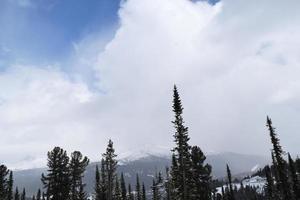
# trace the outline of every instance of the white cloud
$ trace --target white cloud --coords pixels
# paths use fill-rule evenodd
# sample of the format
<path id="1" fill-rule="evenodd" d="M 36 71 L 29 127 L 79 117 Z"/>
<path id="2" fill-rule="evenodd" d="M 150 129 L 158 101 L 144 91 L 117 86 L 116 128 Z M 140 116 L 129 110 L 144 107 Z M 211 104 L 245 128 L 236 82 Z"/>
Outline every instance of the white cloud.
<path id="1" fill-rule="evenodd" d="M 265 125 L 266 114 L 270 114 L 278 128 L 283 145 L 288 150 L 296 153 L 300 150 L 294 142 L 300 139 L 294 131 L 299 129 L 299 73 L 300 53 L 299 1 L 293 0 L 289 2 L 265 0 L 255 1 L 243 1 L 225 0 L 213 6 L 203 2 L 194 3 L 186 0 L 127 0 L 119 10 L 120 26 L 114 37 L 102 50 L 104 37 L 93 35 L 74 45 L 74 56 L 68 64 L 72 65 L 76 74 L 69 75 L 53 67 L 43 69 L 25 66 L 16 66 L 0 74 L 0 133 L 2 137 L 0 141 L 0 158 L 15 167 L 18 160 L 30 160 L 33 166 L 39 165 L 45 153 L 55 145 L 59 145 L 70 150 L 81 150 L 93 159 L 97 159 L 104 149 L 107 139 L 111 138 L 115 141 L 118 152 L 126 152 L 131 149 L 138 150 L 150 149 L 158 145 L 162 149 L 169 149 L 173 144 L 173 134 L 171 105 L 173 83 L 177 84 L 183 100 L 185 122 L 190 128 L 191 142 L 200 146 L 206 151 L 235 151 L 247 153 L 268 154 L 269 146 Z M 91 89 L 83 77 L 87 70 L 90 75 L 98 77 L 97 90 Z"/>

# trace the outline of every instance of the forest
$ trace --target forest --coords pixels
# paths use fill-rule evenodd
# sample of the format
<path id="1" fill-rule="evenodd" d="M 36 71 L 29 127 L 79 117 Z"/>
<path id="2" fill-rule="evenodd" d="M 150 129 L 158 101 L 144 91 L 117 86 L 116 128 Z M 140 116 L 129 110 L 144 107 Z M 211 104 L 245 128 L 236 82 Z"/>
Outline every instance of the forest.
<path id="1" fill-rule="evenodd" d="M 174 85 L 173 94 L 173 102 L 172 107 L 174 114 L 174 118 L 172 122 L 174 129 L 174 146 L 171 151 L 172 157 L 170 166 L 166 166 L 164 173 L 159 171 L 154 177 L 151 188 L 146 188 L 138 173 L 136 175 L 136 185 L 126 184 L 123 173 L 117 173 L 118 163 L 118 158 L 115 152 L 115 148 L 112 140 L 109 140 L 106 150 L 102 155 L 100 165 L 95 167 L 94 186 L 94 193 L 87 193 L 85 190 L 85 184 L 83 180 L 86 168 L 90 161 L 88 157 L 84 155 L 79 151 L 75 151 L 68 155 L 66 151 L 60 147 L 55 147 L 47 153 L 47 172 L 40 175 L 43 187 L 36 191 L 36 195 L 30 197 L 26 195 L 26 188 L 19 188 L 14 183 L 14 178 L 13 171 L 8 169 L 3 163 L 0 167 L 0 200 L 144 200 L 148 199 L 157 200 L 269 200 L 296 200 L 300 199 L 300 187 L 299 183 L 300 163 L 300 158 L 293 158 L 290 154 L 285 152 L 280 145 L 280 141 L 273 125 L 270 117 L 267 117 L 266 125 L 272 147 L 270 154 L 272 159 L 272 163 L 259 170 L 250 176 L 261 176 L 266 182 L 262 190 L 254 186 L 248 185 L 244 185 L 242 180 L 237 179 L 233 176 L 229 165 L 223 167 L 228 176 L 221 179 L 214 179 L 212 175 L 212 168 L 210 164 L 206 162 L 206 157 L 202 150 L 199 146 L 191 146 L 189 143 L 189 131 L 183 119 L 183 107 L 177 87 Z"/>

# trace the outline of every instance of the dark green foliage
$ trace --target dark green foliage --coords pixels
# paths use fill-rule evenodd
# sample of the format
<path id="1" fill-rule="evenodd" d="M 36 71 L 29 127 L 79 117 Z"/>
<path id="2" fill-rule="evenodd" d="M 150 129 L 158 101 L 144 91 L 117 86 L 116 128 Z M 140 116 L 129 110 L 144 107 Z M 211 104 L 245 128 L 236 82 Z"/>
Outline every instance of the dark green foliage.
<path id="1" fill-rule="evenodd" d="M 146 200 L 146 191 L 144 183 L 142 185 L 142 200 Z"/>
<path id="2" fill-rule="evenodd" d="M 228 165 L 226 166 L 227 170 L 227 176 L 229 189 L 228 200 L 235 200 L 233 188 L 232 182 L 232 178 L 230 169 Z"/>
<path id="3" fill-rule="evenodd" d="M 115 179 L 114 197 L 113 199 L 116 200 L 122 200 L 122 196 L 120 186 L 119 179 L 117 176 Z"/>
<path id="4" fill-rule="evenodd" d="M 9 178 L 7 184 L 7 200 L 13 200 L 13 173 L 11 170 L 9 173 Z"/>
<path id="5" fill-rule="evenodd" d="M 26 200 L 26 191 L 24 187 L 23 190 L 21 197 L 21 200 Z"/>
<path id="6" fill-rule="evenodd" d="M 175 130 L 174 139 L 176 145 L 173 151 L 173 160 L 172 171 L 172 175 L 174 186 L 174 191 L 175 199 L 181 199 L 186 200 L 190 199 L 190 194 L 192 186 L 191 157 L 191 152 L 190 154 L 191 147 L 188 143 L 189 139 L 188 132 L 188 128 L 184 126 L 184 123 L 182 115 L 183 109 L 179 95 L 176 86 L 174 86 L 173 95 L 173 111 L 175 114 L 175 120 L 172 122 L 174 126 Z"/>
<path id="7" fill-rule="evenodd" d="M 8 196 L 9 180 L 7 176 L 9 175 L 9 171 L 5 165 L 0 165 L 0 200 L 6 200 Z"/>
<path id="8" fill-rule="evenodd" d="M 71 158 L 69 166 L 70 174 L 71 189 L 70 190 L 70 199 L 73 200 L 85 200 L 87 195 L 86 194 L 84 191 L 85 183 L 84 185 L 82 180 L 84 175 L 85 170 L 89 163 L 89 159 L 87 157 L 83 157 L 83 156 L 80 151 L 75 151 L 71 154 Z"/>
<path id="9" fill-rule="evenodd" d="M 99 169 L 97 164 L 96 166 L 95 181 L 95 188 L 94 186 L 95 194 L 95 200 L 101 200 L 101 197 L 104 195 L 102 195 L 100 175 Z"/>
<path id="10" fill-rule="evenodd" d="M 277 189 L 280 195 L 280 198 L 284 200 L 291 200 L 292 196 L 289 182 L 288 181 L 288 177 L 285 160 L 283 158 L 283 151 L 281 146 L 280 145 L 279 140 L 276 133 L 275 134 L 275 129 L 272 125 L 272 121 L 268 116 L 267 119 L 267 125 L 269 132 L 269 133 L 273 147 L 274 162 L 274 166 L 276 169 L 276 173 L 277 171 L 278 178 L 276 181 Z"/>
<path id="11" fill-rule="evenodd" d="M 141 188 L 138 173 L 136 176 L 136 195 L 135 199 L 137 200 L 141 200 L 142 198 Z"/>
<path id="12" fill-rule="evenodd" d="M 121 188 L 122 200 L 126 200 L 127 198 L 127 192 L 126 185 L 124 177 L 124 175 L 125 174 L 121 173 Z"/>
<path id="13" fill-rule="evenodd" d="M 265 167 L 266 178 L 267 184 L 266 183 L 265 190 L 266 196 L 269 200 L 273 200 L 275 197 L 275 192 L 274 181 L 272 176 L 270 167 L 268 166 Z"/>
<path id="14" fill-rule="evenodd" d="M 41 200 L 41 196 L 42 198 L 41 194 L 41 190 L 39 188 L 36 196 L 36 200 Z"/>
<path id="15" fill-rule="evenodd" d="M 290 155 L 289 153 L 288 156 L 290 177 L 292 184 L 292 188 L 294 195 L 294 196 L 296 199 L 300 199 L 300 185 L 296 169 L 295 164 L 293 160 Z"/>
<path id="16" fill-rule="evenodd" d="M 20 200 L 20 195 L 18 189 L 18 188 L 17 186 L 15 192 L 14 196 L 14 200 Z"/>
<path id="17" fill-rule="evenodd" d="M 212 194 L 210 186 L 211 182 L 211 166 L 203 162 L 207 159 L 199 147 L 193 145 L 192 150 L 191 156 L 192 162 L 192 178 L 193 188 L 191 191 L 191 198 L 196 200 L 201 199 L 211 199 L 211 194 Z"/>
<path id="18" fill-rule="evenodd" d="M 49 200 L 68 200 L 69 196 L 70 188 L 70 181 L 69 162 L 69 158 L 67 155 L 66 151 L 62 149 L 59 147 L 55 147 L 52 151 L 48 152 L 48 160 L 47 167 L 48 165 L 47 175 L 42 174 L 42 178 L 41 179 L 45 189 L 46 189 Z"/>
<path id="19" fill-rule="evenodd" d="M 116 175 L 117 162 L 116 157 L 115 151 L 113 147 L 113 143 L 110 139 L 106 150 L 106 153 L 103 154 L 105 170 L 106 181 L 105 184 L 107 188 L 107 190 L 106 194 L 107 200 L 111 200 L 113 199 L 114 191 L 115 188 L 114 187 Z"/>
<path id="20" fill-rule="evenodd" d="M 131 186 L 129 183 L 128 188 L 128 200 L 134 200 L 134 194 L 132 192 Z"/>

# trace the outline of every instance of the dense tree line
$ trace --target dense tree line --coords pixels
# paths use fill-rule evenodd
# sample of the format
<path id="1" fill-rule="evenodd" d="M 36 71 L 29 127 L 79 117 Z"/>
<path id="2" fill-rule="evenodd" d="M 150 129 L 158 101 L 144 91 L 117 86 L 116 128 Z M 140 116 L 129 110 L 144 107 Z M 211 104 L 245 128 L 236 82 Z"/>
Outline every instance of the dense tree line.
<path id="1" fill-rule="evenodd" d="M 158 172 L 154 175 L 152 186 L 148 189 L 140 178 L 139 174 L 136 174 L 136 181 L 135 185 L 126 184 L 123 172 L 118 175 L 117 170 L 118 162 L 113 143 L 110 139 L 109 141 L 106 150 L 102 155 L 100 164 L 95 167 L 95 182 L 93 194 L 87 194 L 83 180 L 85 170 L 89 163 L 89 159 L 78 151 L 75 151 L 69 156 L 65 150 L 57 146 L 47 154 L 47 172 L 41 176 L 43 187 L 37 191 L 36 195 L 30 198 L 26 198 L 26 190 L 22 189 L 20 192 L 18 187 L 14 187 L 13 172 L 9 170 L 4 165 L 0 165 L 0 200 L 86 200 L 90 198 L 94 200 L 144 200 L 148 199 L 159 200 L 261 200 L 265 199 L 274 200 L 300 200 L 300 184 L 299 180 L 300 168 L 300 158 L 293 160 L 290 154 L 287 154 L 287 160 L 284 159 L 285 153 L 280 145 L 279 140 L 271 121 L 269 117 L 267 119 L 267 125 L 272 144 L 272 165 L 265 167 L 252 175 L 264 176 L 267 182 L 263 192 L 258 192 L 258 188 L 248 186 L 244 186 L 242 180 L 238 183 L 232 176 L 229 165 L 226 166 L 227 178 L 223 180 L 213 180 L 211 175 L 212 167 L 206 161 L 206 157 L 200 147 L 191 145 L 190 141 L 188 128 L 183 119 L 183 108 L 180 96 L 176 86 L 174 86 L 173 93 L 173 105 L 174 119 L 172 123 L 174 127 L 174 141 L 175 145 L 172 151 L 172 161 L 171 166 L 167 166 L 165 172 Z"/>

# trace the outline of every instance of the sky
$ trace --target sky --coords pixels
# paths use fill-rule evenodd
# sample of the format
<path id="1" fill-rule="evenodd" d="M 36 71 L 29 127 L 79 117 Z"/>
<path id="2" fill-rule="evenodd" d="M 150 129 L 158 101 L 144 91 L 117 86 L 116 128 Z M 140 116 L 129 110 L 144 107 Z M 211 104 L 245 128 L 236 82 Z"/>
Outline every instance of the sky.
<path id="1" fill-rule="evenodd" d="M 266 115 L 271 116 L 284 149 L 295 155 L 300 152 L 300 136 L 297 132 L 300 128 L 300 66 L 300 2 L 296 0 L 283 1 L 265 0 L 244 1 L 240 0 L 203 1 L 177 0 L 77 0 L 2 0 L 0 6 L 0 161 L 12 168 L 19 169 L 44 166 L 46 162 L 46 153 L 55 146 L 61 146 L 69 152 L 79 150 L 93 161 L 99 161 L 109 138 L 114 141 L 116 151 L 120 157 L 132 154 L 142 154 L 146 152 L 158 154 L 164 154 L 172 148 L 174 130 L 171 123 L 173 119 L 172 107 L 172 90 L 175 83 L 178 87 L 184 108 L 184 119 L 191 138 L 190 143 L 201 147 L 205 153 L 234 152 L 246 154 L 269 155 L 271 146 L 269 140 L 266 125 Z"/>

